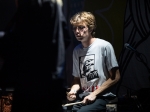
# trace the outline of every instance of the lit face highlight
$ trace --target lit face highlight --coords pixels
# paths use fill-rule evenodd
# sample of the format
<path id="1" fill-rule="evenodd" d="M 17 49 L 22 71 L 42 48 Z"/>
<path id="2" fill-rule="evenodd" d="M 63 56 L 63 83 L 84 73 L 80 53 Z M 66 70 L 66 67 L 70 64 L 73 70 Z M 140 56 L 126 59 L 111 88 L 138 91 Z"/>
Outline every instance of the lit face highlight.
<path id="1" fill-rule="evenodd" d="M 77 40 L 83 42 L 90 38 L 91 36 L 91 32 L 90 32 L 88 27 L 87 27 L 85 23 L 81 24 L 78 24 L 73 26 L 73 31 Z"/>

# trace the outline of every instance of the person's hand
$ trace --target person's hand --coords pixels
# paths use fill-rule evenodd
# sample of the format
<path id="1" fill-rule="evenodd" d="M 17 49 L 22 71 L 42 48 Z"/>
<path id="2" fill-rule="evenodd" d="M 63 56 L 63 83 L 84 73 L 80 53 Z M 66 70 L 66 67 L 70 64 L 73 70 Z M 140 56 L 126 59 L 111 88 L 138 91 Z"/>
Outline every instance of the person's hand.
<path id="1" fill-rule="evenodd" d="M 92 94 L 89 95 L 85 97 L 84 98 L 82 102 L 82 103 L 86 105 L 87 104 L 93 103 L 95 101 L 96 97 L 96 95 Z"/>
<path id="2" fill-rule="evenodd" d="M 70 91 L 67 95 L 67 99 L 70 101 L 74 101 L 76 98 L 76 92 L 74 91 Z"/>

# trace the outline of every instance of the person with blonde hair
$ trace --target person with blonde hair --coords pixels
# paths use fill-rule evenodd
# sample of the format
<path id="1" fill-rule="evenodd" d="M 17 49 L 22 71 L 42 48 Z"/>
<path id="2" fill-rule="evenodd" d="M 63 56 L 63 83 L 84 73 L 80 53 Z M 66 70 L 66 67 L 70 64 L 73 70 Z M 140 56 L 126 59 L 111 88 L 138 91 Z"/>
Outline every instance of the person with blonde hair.
<path id="1" fill-rule="evenodd" d="M 77 13 L 71 17 L 70 22 L 71 23 L 73 32 L 77 40 L 81 42 L 82 43 L 78 45 L 74 48 L 73 53 L 73 68 L 72 75 L 74 76 L 71 89 L 70 90 L 67 95 L 67 99 L 72 102 L 80 101 L 83 103 L 79 104 L 73 105 L 72 111 L 79 112 L 92 112 L 103 111 L 106 109 L 106 105 L 110 98 L 114 98 L 116 96 L 113 92 L 113 86 L 119 81 L 120 77 L 119 67 L 118 64 L 113 47 L 108 41 L 98 38 L 95 37 L 96 22 L 94 14 L 90 12 L 83 11 Z"/>

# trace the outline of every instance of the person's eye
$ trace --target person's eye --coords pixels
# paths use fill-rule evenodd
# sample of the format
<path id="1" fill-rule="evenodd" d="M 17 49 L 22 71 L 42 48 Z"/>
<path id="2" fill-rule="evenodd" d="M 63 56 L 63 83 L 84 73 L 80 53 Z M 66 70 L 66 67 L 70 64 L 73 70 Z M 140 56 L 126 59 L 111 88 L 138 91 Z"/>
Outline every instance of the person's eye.
<path id="1" fill-rule="evenodd" d="M 85 26 L 79 26 L 77 27 L 81 30 L 85 28 Z"/>
<path id="2" fill-rule="evenodd" d="M 76 30 L 77 27 L 72 27 L 72 30 Z"/>

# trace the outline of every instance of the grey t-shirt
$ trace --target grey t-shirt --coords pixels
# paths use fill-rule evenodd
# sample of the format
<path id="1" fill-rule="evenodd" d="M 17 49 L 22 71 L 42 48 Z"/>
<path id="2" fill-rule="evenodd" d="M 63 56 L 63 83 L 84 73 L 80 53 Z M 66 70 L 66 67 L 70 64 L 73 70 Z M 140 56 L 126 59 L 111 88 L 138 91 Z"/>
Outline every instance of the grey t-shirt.
<path id="1" fill-rule="evenodd" d="M 82 44 L 80 44 L 74 48 L 73 55 L 73 71 L 72 75 L 76 77 L 80 77 L 81 85 L 81 89 L 85 92 L 92 92 L 100 86 L 109 78 L 109 74 L 108 71 L 112 69 L 114 67 L 118 67 L 118 65 L 114 51 L 114 50 L 111 44 L 108 42 L 104 40 L 97 38 L 96 39 L 89 47 L 85 48 L 83 48 Z"/>

